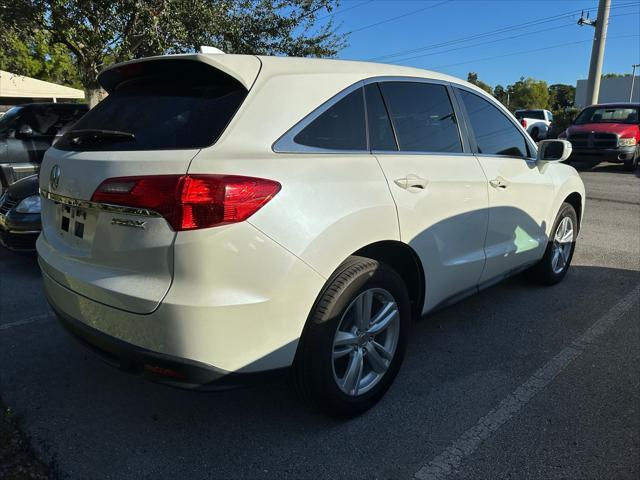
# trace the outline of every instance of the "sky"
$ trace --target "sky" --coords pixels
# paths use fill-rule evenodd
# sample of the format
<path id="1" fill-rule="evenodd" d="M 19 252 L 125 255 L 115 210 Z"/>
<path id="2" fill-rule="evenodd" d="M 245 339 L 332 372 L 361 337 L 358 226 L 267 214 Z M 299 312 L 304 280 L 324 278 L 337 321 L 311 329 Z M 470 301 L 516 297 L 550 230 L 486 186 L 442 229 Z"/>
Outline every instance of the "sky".
<path id="1" fill-rule="evenodd" d="M 332 18 L 341 33 L 351 32 L 348 37 L 349 46 L 338 53 L 338 58 L 354 60 L 372 60 L 411 66 L 442 72 L 465 79 L 470 71 L 476 72 L 481 80 L 493 86 L 512 84 L 522 76 L 545 80 L 549 84 L 564 83 L 575 85 L 577 80 L 588 77 L 591 50 L 595 27 L 576 25 L 583 9 L 595 20 L 597 13 L 598 0 L 340 0 L 340 6 L 333 14 L 320 17 L 322 24 Z M 640 63 L 640 0 L 612 0 L 606 45 L 603 73 L 631 73 L 631 65 Z"/>

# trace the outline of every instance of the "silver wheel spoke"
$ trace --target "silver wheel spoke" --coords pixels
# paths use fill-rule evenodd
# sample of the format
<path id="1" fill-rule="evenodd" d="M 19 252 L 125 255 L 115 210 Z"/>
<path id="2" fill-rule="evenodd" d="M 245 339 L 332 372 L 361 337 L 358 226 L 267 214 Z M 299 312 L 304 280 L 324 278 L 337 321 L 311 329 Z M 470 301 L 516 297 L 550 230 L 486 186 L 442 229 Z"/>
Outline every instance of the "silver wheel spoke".
<path id="1" fill-rule="evenodd" d="M 371 313 L 373 298 L 373 291 L 368 290 L 361 294 L 356 301 L 355 310 L 355 323 L 359 331 L 365 331 L 368 327 L 369 321 L 371 317 Z"/>
<path id="2" fill-rule="evenodd" d="M 382 332 L 388 327 L 398 314 L 397 308 L 395 304 L 389 302 L 383 307 L 372 322 L 372 326 L 367 330 L 370 335 L 376 335 Z"/>
<path id="3" fill-rule="evenodd" d="M 573 231 L 572 229 L 568 229 L 560 240 L 561 243 L 569 243 L 573 241 Z"/>
<path id="4" fill-rule="evenodd" d="M 391 361 L 393 357 L 392 353 L 390 352 L 383 346 L 377 342 L 376 341 L 372 341 L 373 346 L 374 346 L 379 354 L 385 359 L 389 361 Z"/>
<path id="5" fill-rule="evenodd" d="M 361 350 L 357 348 L 353 353 L 350 360 L 344 377 L 342 383 L 342 388 L 352 395 L 357 395 L 360 381 L 362 376 L 363 364 L 363 355 Z"/>
<path id="6" fill-rule="evenodd" d="M 555 246 L 553 251 L 552 262 L 552 269 L 555 271 L 559 270 L 558 269 L 558 263 L 560 256 L 559 247 Z"/>
<path id="7" fill-rule="evenodd" d="M 383 358 L 373 344 L 374 343 L 368 343 L 366 347 L 367 353 L 366 359 L 369 364 L 374 371 L 378 373 L 383 373 L 387 370 L 388 366 L 388 361 Z"/>
<path id="8" fill-rule="evenodd" d="M 349 332 L 339 331 L 336 335 L 334 342 L 334 347 L 350 346 L 354 346 L 358 344 L 358 336 Z"/>
<path id="9" fill-rule="evenodd" d="M 382 288 L 369 288 L 354 298 L 343 313 L 334 336 L 332 348 L 332 367 L 334 380 L 341 391 L 350 396 L 362 395 L 374 388 L 385 375 L 394 357 L 400 334 L 400 314 L 394 298 L 388 291 Z"/>

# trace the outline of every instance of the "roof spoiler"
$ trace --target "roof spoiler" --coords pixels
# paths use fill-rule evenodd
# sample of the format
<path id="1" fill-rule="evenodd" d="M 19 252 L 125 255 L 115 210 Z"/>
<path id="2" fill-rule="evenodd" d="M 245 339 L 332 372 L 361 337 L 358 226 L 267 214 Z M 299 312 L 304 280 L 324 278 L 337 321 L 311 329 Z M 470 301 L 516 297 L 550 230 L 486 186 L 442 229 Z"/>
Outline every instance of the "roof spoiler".
<path id="1" fill-rule="evenodd" d="M 149 62 L 168 61 L 179 63 L 183 61 L 202 62 L 230 76 L 249 90 L 255 81 L 261 67 L 261 62 L 258 57 L 251 55 L 229 55 L 217 53 L 198 53 L 194 54 L 165 55 L 138 59 L 116 64 L 100 72 L 97 78 L 98 82 L 109 94 L 122 82 L 135 76 L 144 68 L 135 68 Z"/>

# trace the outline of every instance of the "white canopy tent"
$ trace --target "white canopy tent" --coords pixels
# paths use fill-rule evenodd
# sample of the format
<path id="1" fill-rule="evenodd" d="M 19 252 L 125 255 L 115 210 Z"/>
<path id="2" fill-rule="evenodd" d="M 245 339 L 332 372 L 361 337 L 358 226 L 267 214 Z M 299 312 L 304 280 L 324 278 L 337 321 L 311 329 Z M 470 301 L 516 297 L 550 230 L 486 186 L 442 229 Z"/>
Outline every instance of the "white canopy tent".
<path id="1" fill-rule="evenodd" d="M 51 99 L 55 101 L 58 99 L 84 99 L 84 91 L 24 76 L 23 76 L 0 70 L 0 99 L 5 98 L 22 98 L 45 99 Z"/>

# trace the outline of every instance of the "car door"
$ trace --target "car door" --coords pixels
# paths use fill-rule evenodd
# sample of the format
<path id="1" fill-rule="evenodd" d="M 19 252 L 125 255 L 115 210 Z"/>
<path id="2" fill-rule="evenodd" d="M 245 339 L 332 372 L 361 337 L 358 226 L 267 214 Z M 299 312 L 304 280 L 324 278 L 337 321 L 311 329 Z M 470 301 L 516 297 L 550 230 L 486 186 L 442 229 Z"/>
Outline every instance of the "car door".
<path id="1" fill-rule="evenodd" d="M 426 296 L 424 312 L 432 308 L 458 293 L 475 290 L 485 263 L 484 242 L 488 223 L 486 178 L 477 159 L 470 151 L 465 135 L 461 130 L 451 98 L 451 90 L 446 83 L 401 78 L 366 84 L 365 89 L 370 145 L 384 172 L 397 208 L 401 239 L 413 247 L 419 257 L 425 272 Z"/>
<path id="2" fill-rule="evenodd" d="M 528 141 L 514 119 L 496 105 L 478 94 L 464 88 L 458 88 L 457 93 L 466 114 L 472 146 L 488 180 L 489 204 L 489 223 L 485 246 L 486 266 L 480 282 L 488 282 L 532 262 L 542 257 L 547 243 L 547 233 L 551 228 L 549 215 L 554 197 L 554 187 L 550 174 L 535 161 L 535 149 Z"/>

